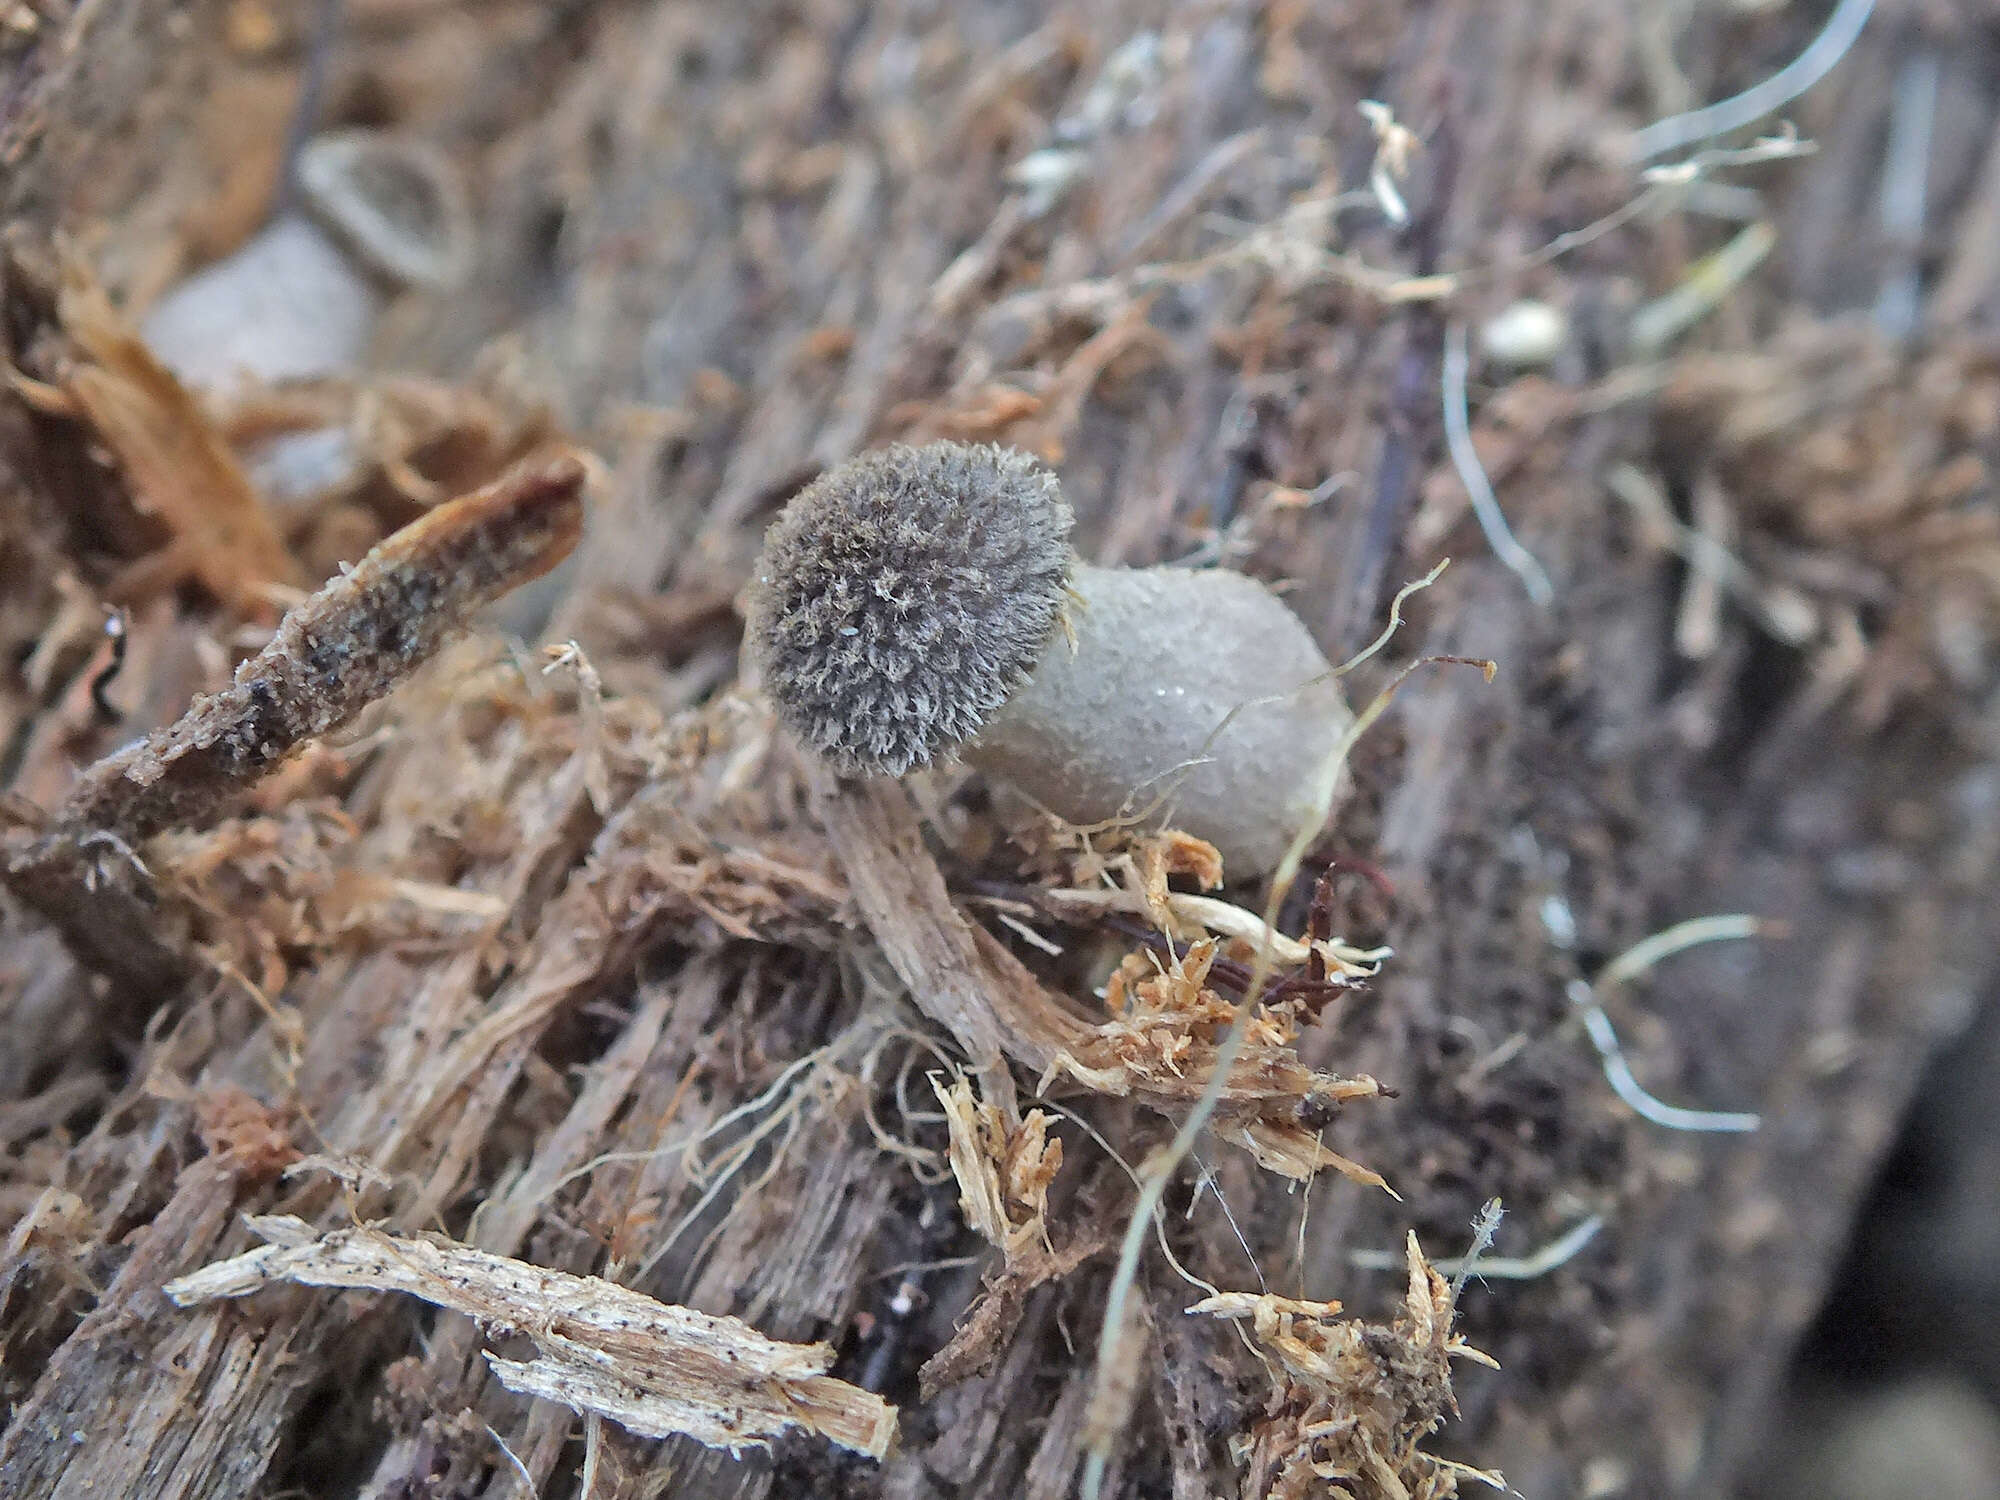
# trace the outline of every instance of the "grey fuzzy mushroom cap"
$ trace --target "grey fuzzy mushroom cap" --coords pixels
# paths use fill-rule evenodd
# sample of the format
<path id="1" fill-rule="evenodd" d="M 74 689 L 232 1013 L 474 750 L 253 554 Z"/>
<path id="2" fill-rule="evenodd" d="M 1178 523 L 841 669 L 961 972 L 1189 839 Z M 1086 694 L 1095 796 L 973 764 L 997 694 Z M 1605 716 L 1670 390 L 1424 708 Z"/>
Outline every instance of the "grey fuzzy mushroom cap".
<path id="1" fill-rule="evenodd" d="M 844 773 L 898 775 L 949 753 L 975 734 L 1034 668 L 1058 625 L 1073 557 L 1067 542 L 1073 518 L 1054 476 L 1023 454 L 1001 447 L 939 442 L 919 447 L 897 446 L 864 455 L 826 473 L 798 494 L 768 532 L 751 609 L 750 646 L 781 719 L 799 740 Z"/>

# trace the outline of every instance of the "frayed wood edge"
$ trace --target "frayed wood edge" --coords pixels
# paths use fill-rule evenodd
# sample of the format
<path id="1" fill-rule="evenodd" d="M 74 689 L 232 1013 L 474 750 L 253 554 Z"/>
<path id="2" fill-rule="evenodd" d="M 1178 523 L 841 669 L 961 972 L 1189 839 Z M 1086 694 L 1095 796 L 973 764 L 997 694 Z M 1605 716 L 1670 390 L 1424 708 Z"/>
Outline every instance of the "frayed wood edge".
<path id="1" fill-rule="evenodd" d="M 968 1078 L 960 1074 L 949 1084 L 935 1074 L 930 1081 L 947 1121 L 950 1167 L 959 1189 L 962 1210 L 969 1226 L 1006 1256 L 1011 1264 L 1038 1247 L 1046 1252 L 1051 1247 L 1046 1216 L 1049 1188 L 1063 1160 L 1062 1141 L 1048 1136 L 1053 1117 L 1041 1110 L 1031 1110 L 1016 1129 L 1009 1132 L 996 1108 L 978 1099 Z"/>
<path id="2" fill-rule="evenodd" d="M 1093 1029 L 1058 1003 L 1008 951 L 965 918 L 952 902 L 939 867 L 925 846 L 918 818 L 906 789 L 892 781 L 842 779 L 808 757 L 814 811 L 840 861 L 860 913 L 891 966 L 923 1013 L 950 1033 L 979 1073 L 984 1097 L 997 1108 L 1009 1130 L 1019 1126 L 1021 1116 L 1007 1057 L 1039 1073 L 1065 1052 L 1084 1047 Z"/>
<path id="3" fill-rule="evenodd" d="M 736 1455 L 796 1427 L 879 1461 L 894 1445 L 898 1411 L 881 1397 L 828 1375 L 836 1354 L 828 1343 L 794 1344 L 770 1339 L 740 1320 L 664 1303 L 606 1280 L 547 1269 L 439 1239 L 397 1236 L 364 1227 L 321 1233 L 292 1216 L 247 1216 L 246 1223 L 270 1244 L 173 1280 L 163 1290 L 179 1307 L 247 1295 L 274 1283 L 405 1293 L 472 1318 L 491 1333 L 520 1333 L 535 1344 L 538 1357 L 522 1362 L 485 1354 L 498 1380 L 510 1390 L 558 1402 L 584 1415 L 607 1416 L 637 1435 L 658 1438 L 681 1434 Z"/>
<path id="4" fill-rule="evenodd" d="M 982 1291 L 947 1342 L 919 1370 L 919 1395 L 928 1402 L 947 1387 L 988 1371 L 1018 1330 L 1030 1293 L 1043 1284 L 1062 1279 L 1111 1245 L 1107 1236 L 1080 1229 L 1057 1251 L 1051 1239 L 1047 1217 L 1049 1190 L 1063 1157 L 1061 1140 L 1049 1136 L 1052 1115 L 1032 1109 L 1015 1129 L 1008 1129 L 998 1108 L 976 1096 L 969 1078 L 960 1073 L 949 1085 L 934 1074 L 930 1082 L 947 1119 L 949 1158 L 967 1225 L 1002 1252 L 1003 1263 L 984 1277 Z"/>
<path id="5" fill-rule="evenodd" d="M 1425 1256 L 1413 1231 L 1406 1234 L 1405 1257 L 1408 1279 L 1403 1314 L 1385 1325 L 1340 1318 L 1342 1303 L 1245 1292 L 1216 1293 L 1185 1309 L 1188 1314 L 1246 1323 L 1274 1389 L 1261 1417 L 1231 1443 L 1248 1494 L 1278 1493 L 1278 1475 L 1305 1475 L 1348 1482 L 1354 1494 L 1390 1500 L 1456 1495 L 1458 1479 L 1474 1480 L 1507 1493 L 1502 1476 L 1433 1454 L 1421 1446 L 1457 1409 L 1451 1366 L 1460 1359 L 1498 1369 L 1497 1362 L 1452 1330 L 1462 1281 L 1448 1282 Z M 1474 1255 L 1489 1239 L 1500 1214 L 1495 1200 L 1475 1227 Z"/>

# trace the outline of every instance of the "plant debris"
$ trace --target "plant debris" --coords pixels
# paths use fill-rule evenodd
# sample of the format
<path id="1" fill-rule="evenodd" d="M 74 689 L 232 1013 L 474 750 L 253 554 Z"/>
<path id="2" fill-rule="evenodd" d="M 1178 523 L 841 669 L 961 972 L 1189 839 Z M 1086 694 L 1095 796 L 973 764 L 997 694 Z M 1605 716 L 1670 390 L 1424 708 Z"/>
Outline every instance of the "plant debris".
<path id="1" fill-rule="evenodd" d="M 182 938 L 156 919 L 157 893 L 137 846 L 164 829 L 202 827 L 302 745 L 342 727 L 427 659 L 483 605 L 552 567 L 573 548 L 582 528 L 584 464 L 573 452 L 559 452 L 527 460 L 487 487 L 438 508 L 398 532 L 286 616 L 266 647 L 237 667 L 231 686 L 198 702 L 175 723 L 101 760 L 84 773 L 39 839 L 6 850 L 5 883 L 62 931 L 74 949 L 107 973 L 140 982 L 191 970 Z M 116 922 L 104 919 L 113 906 L 124 908 Z"/>
<path id="2" fill-rule="evenodd" d="M 1052 1246 L 1048 1217 L 1048 1190 L 1062 1161 L 1062 1144 L 1047 1135 L 1053 1118 L 1040 1109 L 1032 1110 L 1010 1131 L 995 1107 L 976 1098 L 970 1080 L 961 1075 L 949 1084 L 934 1076 L 932 1087 L 945 1112 L 949 1137 L 949 1158 L 967 1225 L 1003 1253 L 1002 1264 L 984 1278 L 984 1289 L 949 1342 L 926 1362 L 920 1372 L 921 1393 L 926 1401 L 951 1384 L 984 1372 L 1005 1348 L 1020 1322 L 1028 1293 L 1041 1284 L 1066 1276 L 1109 1245 L 1109 1237 L 1078 1229 L 1060 1253 Z"/>
<path id="3" fill-rule="evenodd" d="M 815 770 L 819 809 L 865 919 L 914 999 L 955 1035 L 975 1061 L 1004 1055 L 1040 1073 L 1043 1088 L 1062 1078 L 1104 1095 L 1135 1098 L 1170 1119 L 1181 1120 L 1207 1087 L 1223 1037 L 1241 1007 L 1204 984 L 1222 948 L 1212 941 L 1198 947 L 1192 970 L 1182 953 L 1156 974 L 1135 954 L 1111 997 L 1112 1018 L 1093 1024 L 1073 1012 L 1013 955 L 956 907 L 919 830 L 907 791 L 882 779 L 841 782 Z M 1220 1096 L 1216 1132 L 1249 1150 L 1267 1169 L 1301 1180 L 1329 1167 L 1368 1185 L 1387 1187 L 1380 1175 L 1325 1147 L 1305 1120 L 1330 1115 L 1348 1100 L 1379 1096 L 1382 1086 L 1370 1077 L 1345 1078 L 1308 1069 L 1292 1048 L 1298 1020 L 1324 1002 L 1299 1000 L 1266 1005 Z M 1161 873 L 1150 905 L 1158 910 L 1265 932 L 1255 915 L 1207 898 L 1165 892 Z M 1320 980 L 1338 986 L 1374 969 L 1346 945 L 1285 939 L 1276 956 L 1338 965 Z M 1186 851 L 1200 842 L 1169 834 L 1160 846 L 1197 869 L 1212 868 L 1212 852 L 1194 857 Z M 1241 970 L 1254 950 L 1241 941 L 1228 953 Z M 1142 911 L 1150 907 L 1143 888 L 1125 893 Z"/>
<path id="4" fill-rule="evenodd" d="M 1137 1094 L 1159 1108 L 1170 1100 L 1191 1108 L 1212 1078 L 1223 1040 L 1246 1001 L 1226 999 L 1206 982 L 1224 944 L 1206 937 L 1162 965 L 1150 951 L 1127 955 L 1106 986 L 1105 1005 L 1111 1016 L 1084 1044 L 1051 1060 L 1048 1077 L 1063 1076 L 1110 1095 Z M 1329 1167 L 1360 1183 L 1387 1189 L 1381 1175 L 1325 1147 L 1307 1119 L 1330 1120 L 1347 1101 L 1381 1096 L 1381 1084 L 1369 1076 L 1346 1078 L 1307 1069 L 1294 1050 L 1301 1018 L 1311 1013 L 1314 1003 L 1301 999 L 1258 1004 L 1241 1051 L 1216 1109 L 1214 1132 L 1250 1151 L 1264 1168 L 1302 1181 Z M 1247 962 L 1249 945 L 1238 942 L 1233 957 Z"/>
<path id="5" fill-rule="evenodd" d="M 247 1223 L 270 1244 L 168 1282 L 164 1293 L 181 1307 L 247 1295 L 274 1283 L 401 1292 L 469 1316 L 494 1336 L 522 1334 L 536 1345 L 537 1358 L 518 1362 L 487 1351 L 486 1361 L 506 1388 L 610 1418 L 635 1433 L 659 1438 L 678 1433 L 733 1453 L 769 1442 L 797 1427 L 876 1460 L 890 1452 L 896 1432 L 896 1410 L 879 1397 L 828 1375 L 835 1353 L 828 1344 L 796 1345 L 767 1338 L 740 1320 L 664 1304 L 602 1278 L 562 1273 L 439 1239 L 391 1235 L 365 1227 L 320 1233 L 295 1216 L 252 1216 Z"/>
<path id="6" fill-rule="evenodd" d="M 1408 1289 L 1402 1314 L 1384 1326 L 1340 1317 L 1342 1304 L 1232 1291 L 1202 1299 L 1187 1312 L 1247 1323 L 1272 1384 L 1262 1417 L 1230 1443 L 1242 1473 L 1245 1500 L 1307 1500 L 1330 1486 L 1359 1500 L 1443 1500 L 1458 1493 L 1458 1480 L 1470 1477 L 1504 1491 L 1500 1477 L 1437 1457 L 1421 1446 L 1457 1408 L 1451 1381 L 1451 1361 L 1461 1358 L 1494 1367 L 1494 1362 L 1454 1333 L 1455 1288 L 1424 1259 L 1413 1230 L 1407 1237 Z"/>
<path id="7" fill-rule="evenodd" d="M 1644 26 L 1610 3 L 1156 7 L 718 6 L 443 0 L 318 7 L 118 0 L 37 11 L 0 116 L 9 245 L 78 245 L 117 320 L 254 235 L 270 214 L 286 113 L 318 78 L 317 126 L 365 121 L 449 153 L 475 207 L 474 273 L 452 294 L 398 293 L 351 380 L 248 386 L 196 409 L 101 342 L 53 254 L 8 258 L 0 342 L 19 379 L 0 397 L 0 1273 L 0 1492 L 239 1500 L 343 1484 L 365 1495 L 925 1494 L 1036 1500 L 1239 1491 L 1443 1488 L 1414 1420 L 1441 1399 L 1413 1311 L 1352 1253 L 1439 1232 L 1494 1194 L 1552 1233 L 1588 1210 L 1618 1233 L 1467 1310 L 1509 1369 L 1466 1406 L 1463 1456 L 1574 1491 L 1722 1492 L 1911 1083 L 1952 1004 L 1882 1005 L 1874 996 L 1983 994 L 1994 972 L 1995 437 L 1993 104 L 1961 86 L 1993 38 L 1957 18 L 1922 223 L 1849 235 L 1877 198 L 1892 83 L 1939 29 L 1868 26 L 1799 110 L 1821 151 L 1764 143 L 1643 174 L 1618 151 L 1633 126 L 1734 92 L 1808 42 L 1801 6 Z M 744 665 L 745 593 L 767 525 L 816 475 L 867 451 L 940 435 L 1059 455 L 1080 554 L 1105 565 L 1235 570 L 1271 588 L 1331 658 L 1374 633 L 1391 581 L 1461 560 L 1409 613 L 1413 653 L 1504 658 L 1495 687 L 1423 673 L 1352 747 L 1351 788 L 1277 893 L 1218 886 L 1207 846 L 1023 815 L 976 766 L 839 784 L 802 762 Z M 244 1250 L 241 1214 L 295 1214 L 300 1244 L 444 1245 L 747 1323 L 901 1412 L 902 1443 L 877 1466 L 795 1428 L 748 1462 L 509 1391 L 485 1356 L 545 1371 L 549 1354 L 413 1299 L 298 1290 L 181 1313 L 159 1287 Z M 356 608 L 370 562 L 321 595 L 358 634 L 330 684 L 264 654 L 280 611 L 438 504 L 533 472 L 567 434 L 605 456 L 573 567 L 516 596 L 340 731 L 324 729 L 407 666 L 405 610 Z M 1564 992 L 1599 956 L 1695 912 L 1751 900 L 1799 934 L 1793 954 L 1722 948 L 1660 972 L 1658 1004 L 1607 1001 L 1637 1077 L 1788 1122 L 1752 1136 L 1663 1139 L 1606 1090 Z M 1771 255 L 1650 361 L 1634 353 L 1631 317 L 1751 223 L 1777 231 Z M 1488 553 L 1442 439 L 1446 401 L 1499 513 L 1555 586 L 1544 612 Z M 1446 378 L 1447 335 L 1524 300 L 1561 314 L 1531 374 L 1474 347 Z M 1921 292 L 1923 338 L 1902 344 L 1855 318 L 1892 276 Z M 450 617 L 463 571 L 444 550 L 395 586 Z M 1342 680 L 1358 711 L 1394 665 L 1367 660 Z M 1213 1287 L 1241 1316 L 1178 1316 Z M 1164 781 L 1131 792 L 1184 815 Z"/>
<path id="8" fill-rule="evenodd" d="M 108 829 L 129 840 L 202 820 L 302 744 L 343 726 L 433 654 L 479 607 L 554 567 L 574 546 L 582 531 L 584 465 L 574 453 L 529 459 L 489 486 L 437 508 L 393 535 L 286 617 L 267 646 L 238 667 L 231 687 L 197 705 L 172 727 L 96 764 L 79 783 L 57 819 L 68 828 Z"/>
<path id="9" fill-rule="evenodd" d="M 113 456 L 124 478 L 134 510 L 164 528 L 168 541 L 111 583 L 111 597 L 130 601 L 171 588 L 184 577 L 193 578 L 240 617 L 268 618 L 277 600 L 306 582 L 240 462 L 193 397 L 147 347 L 136 329 L 120 315 L 79 256 L 63 253 L 55 305 L 57 324 L 36 352 L 54 381 L 49 385 L 14 371 L 13 388 L 31 407 L 48 416 L 80 419 Z"/>

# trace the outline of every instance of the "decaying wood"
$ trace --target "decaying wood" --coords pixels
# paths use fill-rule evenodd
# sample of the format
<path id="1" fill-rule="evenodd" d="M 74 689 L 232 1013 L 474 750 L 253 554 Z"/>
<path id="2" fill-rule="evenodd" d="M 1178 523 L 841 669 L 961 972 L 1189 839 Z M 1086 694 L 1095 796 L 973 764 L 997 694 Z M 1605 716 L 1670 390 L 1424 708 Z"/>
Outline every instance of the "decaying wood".
<path id="1" fill-rule="evenodd" d="M 1997 366 L 1990 347 L 1949 316 L 1902 348 L 1847 318 L 1879 277 L 1873 203 L 1886 79 L 1905 28 L 1872 26 L 1837 71 L 1797 103 L 1811 160 L 1771 162 L 1729 184 L 1753 191 L 1780 244 L 1682 346 L 1633 363 L 1621 327 L 1631 306 L 1672 292 L 1730 230 L 1678 212 L 1619 220 L 1550 254 L 1645 190 L 1613 147 L 1669 96 L 1715 97 L 1766 75 L 1804 40 L 1811 7 L 1706 14 L 1664 60 L 1614 0 L 1170 7 L 831 3 L 796 9 L 642 0 L 354 5 L 331 54 L 324 119 L 387 122 L 451 151 L 474 183 L 481 265 L 449 298 L 407 298 L 335 421 L 378 432 L 365 472 L 271 520 L 308 586 L 560 428 L 607 457 L 600 491 L 538 657 L 486 636 L 439 651 L 387 697 L 406 613 L 333 686 L 378 699 L 357 739 L 325 733 L 342 713 L 263 722 L 254 680 L 309 683 L 309 641 L 246 638 L 222 601 L 264 598 L 256 566 L 155 594 L 126 619 L 125 669 L 103 679 L 103 619 L 162 539 L 94 523 L 138 514 L 140 473 L 47 391 L 0 390 L 0 773 L 14 856 L 60 828 L 75 854 L 59 904 L 12 880 L 0 910 L 0 1492 L 246 1500 L 290 1493 L 1058 1500 L 1072 1494 L 1086 1435 L 1113 1441 L 1105 1495 L 1255 1496 L 1296 1460 L 1330 1398 L 1284 1360 L 1337 1350 L 1436 1399 L 1436 1366 L 1376 1358 L 1398 1326 L 1448 1356 L 1448 1324 L 1351 1254 L 1400 1244 L 1457 1252 L 1480 1203 L 1506 1200 L 1500 1255 L 1604 1222 L 1583 1255 L 1452 1309 L 1500 1371 L 1460 1368 L 1461 1417 L 1425 1449 L 1505 1472 L 1523 1494 L 1726 1490 L 1926 1052 L 1995 980 L 2000 801 L 1992 795 Z M 1012 820 L 976 782 L 832 787 L 802 764 L 738 669 L 737 594 L 774 508 L 824 465 L 884 440 L 946 434 L 1014 443 L 1059 462 L 1081 548 L 1102 560 L 1240 566 L 1277 584 L 1331 652 L 1448 552 L 1457 565 L 1418 600 L 1398 660 L 1438 651 L 1497 658 L 1489 686 L 1418 675 L 1355 751 L 1353 796 L 1312 870 L 1350 947 L 1316 950 L 1302 891 L 1266 933 L 1256 892 L 1136 878 Z M 156 0 L 34 7 L 0 90 L 0 199 L 34 244 L 60 231 L 130 318 L 185 265 L 220 254 L 264 213 L 271 152 L 304 69 L 307 6 Z M 792 1429 L 740 1458 L 510 1390 L 487 1356 L 532 1368 L 464 1312 L 286 1286 L 229 1305 L 173 1306 L 160 1291 L 254 1249 L 243 1216 L 291 1216 L 324 1246 L 439 1244 L 824 1347 L 808 1378 L 902 1412 L 899 1446 L 877 1461 Z M 1289 970 L 1348 954 L 1351 982 L 1269 1019 L 1267 1070 L 1233 1076 L 1149 1246 L 1115 1370 L 1093 1369 L 1110 1244 L 1141 1169 L 1201 1091 L 1238 944 L 1268 943 Z M 1533 606 L 1472 525 L 1461 477 L 1434 443 L 1437 336 L 1533 296 L 1572 330 L 1537 373 L 1478 359 L 1471 442 L 1520 537 L 1556 581 L 1552 609 Z M 1792 936 L 1693 952 L 1604 1002 L 1640 1078 L 1687 1105 L 1759 1112 L 1748 1136 L 1671 1135 L 1635 1117 L 1572 1027 L 1571 983 L 1649 931 L 1719 909 L 1782 920 Z M 1938 114 L 1966 180 L 1938 183 L 1948 311 L 1992 305 L 1992 120 L 1970 105 Z M 1378 140 L 1357 106 L 1381 99 L 1421 144 L 1395 184 L 1419 241 L 1390 223 L 1368 183 Z M 29 277 L 0 288 L 9 351 L 45 388 L 55 311 Z M 264 391 L 239 426 L 205 408 L 229 447 L 256 444 L 256 409 L 323 420 L 303 393 Z M 976 1130 L 939 1116 L 926 1074 L 977 1085 Z M 1246 1122 L 1288 1121 L 1290 1154 L 1245 1149 Z M 1400 1199 L 1321 1170 L 1364 1162 Z M 1962 30 L 1968 67 L 1991 62 L 1991 36 Z"/>

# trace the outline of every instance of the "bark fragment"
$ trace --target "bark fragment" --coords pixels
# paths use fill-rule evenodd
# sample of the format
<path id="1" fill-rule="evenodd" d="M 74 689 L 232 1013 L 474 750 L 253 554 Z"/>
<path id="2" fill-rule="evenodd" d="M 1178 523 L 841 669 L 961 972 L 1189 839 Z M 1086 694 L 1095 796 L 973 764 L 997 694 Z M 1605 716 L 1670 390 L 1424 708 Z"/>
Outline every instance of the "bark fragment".
<path id="1" fill-rule="evenodd" d="M 486 1360 L 506 1387 L 611 1418 L 641 1436 L 685 1435 L 737 1454 L 796 1426 L 873 1459 L 886 1456 L 895 1438 L 896 1410 L 881 1398 L 828 1375 L 835 1353 L 828 1344 L 796 1345 L 769 1339 L 739 1320 L 668 1305 L 601 1278 L 572 1275 L 436 1239 L 395 1236 L 364 1228 L 317 1233 L 303 1219 L 261 1215 L 249 1223 L 270 1244 L 168 1282 L 164 1293 L 181 1307 L 248 1295 L 274 1282 L 406 1293 L 473 1318 L 491 1333 L 519 1332 L 536 1344 L 536 1358 L 516 1362 L 487 1351 Z"/>

